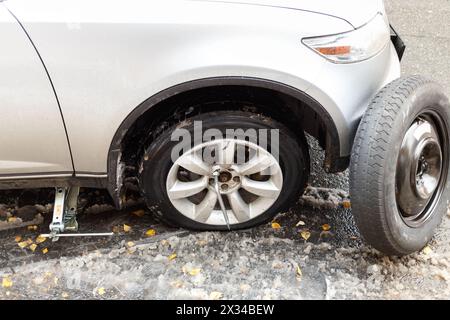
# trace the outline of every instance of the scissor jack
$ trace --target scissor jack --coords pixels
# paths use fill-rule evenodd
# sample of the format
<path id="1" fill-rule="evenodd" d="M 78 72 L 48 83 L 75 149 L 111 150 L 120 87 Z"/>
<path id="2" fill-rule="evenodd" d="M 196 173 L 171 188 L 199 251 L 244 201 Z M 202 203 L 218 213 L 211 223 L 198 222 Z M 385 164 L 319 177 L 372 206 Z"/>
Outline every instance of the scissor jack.
<path id="1" fill-rule="evenodd" d="M 51 238 L 53 242 L 56 241 L 61 237 L 71 237 L 94 236 L 110 236 L 114 233 L 64 233 L 65 231 L 76 232 L 78 231 L 78 223 L 76 219 L 77 211 L 77 205 L 80 187 L 72 187 L 68 188 L 56 187 L 55 198 L 52 221 L 49 226 L 50 233 L 40 235 L 43 237 Z"/>

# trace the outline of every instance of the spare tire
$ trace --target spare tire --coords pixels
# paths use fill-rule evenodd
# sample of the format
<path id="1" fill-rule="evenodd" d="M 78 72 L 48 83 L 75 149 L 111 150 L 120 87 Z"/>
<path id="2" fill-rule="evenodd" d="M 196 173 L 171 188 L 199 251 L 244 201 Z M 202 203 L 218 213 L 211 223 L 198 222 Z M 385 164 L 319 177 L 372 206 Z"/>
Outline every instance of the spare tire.
<path id="1" fill-rule="evenodd" d="M 394 81 L 379 92 L 370 105 L 361 120 L 353 146 L 350 168 L 350 189 L 352 200 L 352 207 L 355 220 L 363 238 L 371 245 L 385 254 L 402 256 L 420 250 L 429 242 L 447 209 L 449 198 L 449 160 L 450 106 L 441 86 L 420 76 L 412 76 Z"/>

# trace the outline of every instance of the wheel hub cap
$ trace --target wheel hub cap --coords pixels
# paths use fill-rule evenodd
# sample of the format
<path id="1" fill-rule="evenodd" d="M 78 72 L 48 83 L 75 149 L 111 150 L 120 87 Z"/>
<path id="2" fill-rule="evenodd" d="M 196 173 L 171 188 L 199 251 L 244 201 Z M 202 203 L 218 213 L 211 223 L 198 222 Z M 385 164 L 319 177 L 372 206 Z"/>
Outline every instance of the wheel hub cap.
<path id="1" fill-rule="evenodd" d="M 432 122 L 425 119 L 418 118 L 411 126 L 405 135 L 401 146 L 399 158 L 397 164 L 396 189 L 396 194 L 397 202 L 403 217 L 411 219 L 415 219 L 423 213 L 436 191 L 440 183 L 442 168 L 442 153 L 438 133 Z"/>

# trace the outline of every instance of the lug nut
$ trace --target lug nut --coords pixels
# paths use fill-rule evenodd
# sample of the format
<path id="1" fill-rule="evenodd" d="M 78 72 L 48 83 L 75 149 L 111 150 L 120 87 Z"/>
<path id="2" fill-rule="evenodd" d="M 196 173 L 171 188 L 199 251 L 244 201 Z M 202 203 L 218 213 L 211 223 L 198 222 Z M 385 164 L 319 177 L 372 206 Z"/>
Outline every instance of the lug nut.
<path id="1" fill-rule="evenodd" d="M 234 178 L 233 176 L 233 181 L 238 183 L 239 181 L 240 183 L 240 177 L 239 176 L 235 176 Z"/>
<path id="2" fill-rule="evenodd" d="M 221 187 L 222 190 L 224 191 L 228 190 L 228 185 L 226 184 L 222 184 Z"/>

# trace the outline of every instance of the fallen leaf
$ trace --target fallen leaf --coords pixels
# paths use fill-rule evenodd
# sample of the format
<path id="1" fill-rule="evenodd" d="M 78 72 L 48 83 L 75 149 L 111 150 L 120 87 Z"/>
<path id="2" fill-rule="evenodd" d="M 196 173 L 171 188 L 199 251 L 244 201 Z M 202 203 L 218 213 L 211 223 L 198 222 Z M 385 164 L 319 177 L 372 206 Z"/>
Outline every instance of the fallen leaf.
<path id="1" fill-rule="evenodd" d="M 310 238 L 311 234 L 309 231 L 303 231 L 300 233 L 301 237 L 305 240 L 308 240 Z"/>
<path id="2" fill-rule="evenodd" d="M 48 248 L 44 248 L 43 250 L 42 248 L 42 252 L 43 254 L 47 254 L 48 252 Z"/>
<path id="3" fill-rule="evenodd" d="M 4 277 L 2 280 L 2 287 L 4 288 L 8 288 L 12 286 L 13 284 L 12 280 L 8 277 Z"/>
<path id="4" fill-rule="evenodd" d="M 280 229 L 281 228 L 280 224 L 276 222 L 272 222 L 271 227 L 274 229 Z"/>
<path id="5" fill-rule="evenodd" d="M 141 217 L 145 215 L 145 212 L 142 208 L 141 210 L 137 210 L 131 213 L 134 215 L 138 217 Z"/>
<path id="6" fill-rule="evenodd" d="M 349 200 L 345 200 L 342 202 L 342 206 L 346 209 L 350 209 L 351 207 L 351 202 Z"/>
<path id="7" fill-rule="evenodd" d="M 176 255 L 178 254 L 174 253 L 172 254 L 168 257 L 169 261 L 173 260 L 178 256 Z"/>
<path id="8" fill-rule="evenodd" d="M 22 237 L 18 235 L 19 236 L 15 236 L 15 242 L 20 242 L 22 239 Z"/>
<path id="9" fill-rule="evenodd" d="M 297 264 L 296 273 L 296 279 L 299 281 L 301 281 L 302 277 L 303 273 L 302 275 L 302 271 L 301 269 Z"/>
<path id="10" fill-rule="evenodd" d="M 37 246 L 36 244 L 31 244 L 29 247 L 29 249 L 33 252 L 36 250 Z"/>
<path id="11" fill-rule="evenodd" d="M 134 242 L 130 241 L 128 242 L 127 243 L 128 248 L 129 247 L 132 247 L 136 244 Z"/>
<path id="12" fill-rule="evenodd" d="M 10 223 L 13 223 L 17 221 L 17 218 L 15 217 L 10 217 L 6 220 Z"/>
<path id="13" fill-rule="evenodd" d="M 322 230 L 325 231 L 329 231 L 331 228 L 332 227 L 328 224 L 323 224 L 322 226 Z"/>
<path id="14" fill-rule="evenodd" d="M 131 229 L 132 228 L 128 225 L 124 224 L 123 227 L 124 232 L 129 232 Z"/>
<path id="15" fill-rule="evenodd" d="M 199 274 L 201 270 L 200 268 L 192 268 L 194 269 L 190 269 L 188 272 L 191 276 L 195 276 Z"/>
<path id="16" fill-rule="evenodd" d="M 172 282 L 169 284 L 173 287 L 178 288 L 182 288 L 184 286 L 183 282 L 179 281 L 181 280 L 177 280 Z"/>
<path id="17" fill-rule="evenodd" d="M 41 236 L 43 235 L 39 235 L 36 239 L 37 240 L 35 240 L 37 244 L 39 244 L 46 241 L 47 239 L 48 238 Z"/>
<path id="18" fill-rule="evenodd" d="M 35 231 L 39 228 L 35 225 L 31 225 L 26 228 L 30 231 Z"/>
<path id="19" fill-rule="evenodd" d="M 64 292 L 61 294 L 62 298 L 68 298 L 69 296 L 69 294 L 65 292 Z"/>
<path id="20" fill-rule="evenodd" d="M 18 246 L 23 249 L 24 248 L 28 246 L 30 244 L 26 241 L 20 241 L 22 242 L 18 242 Z"/>
<path id="21" fill-rule="evenodd" d="M 26 241 L 28 245 L 29 245 L 33 244 L 33 240 L 30 238 L 29 237 Z"/>
<path id="22" fill-rule="evenodd" d="M 104 288 L 102 287 L 101 287 L 97 289 L 97 293 L 100 295 L 104 295 L 106 292 Z"/>
<path id="23" fill-rule="evenodd" d="M 213 291 L 213 293 L 212 291 L 209 297 L 212 300 L 218 300 L 222 298 L 223 297 L 223 293 L 217 291 Z"/>
<path id="24" fill-rule="evenodd" d="M 306 224 L 304 221 L 300 220 L 296 225 L 296 227 L 301 226 L 305 226 Z"/>
<path id="25" fill-rule="evenodd" d="M 156 231 L 154 229 L 150 229 L 146 231 L 145 235 L 148 237 L 154 236 L 156 235 Z"/>
<path id="26" fill-rule="evenodd" d="M 433 252 L 431 248 L 428 246 L 427 246 L 423 248 L 422 251 L 425 255 L 428 255 L 432 253 Z"/>

